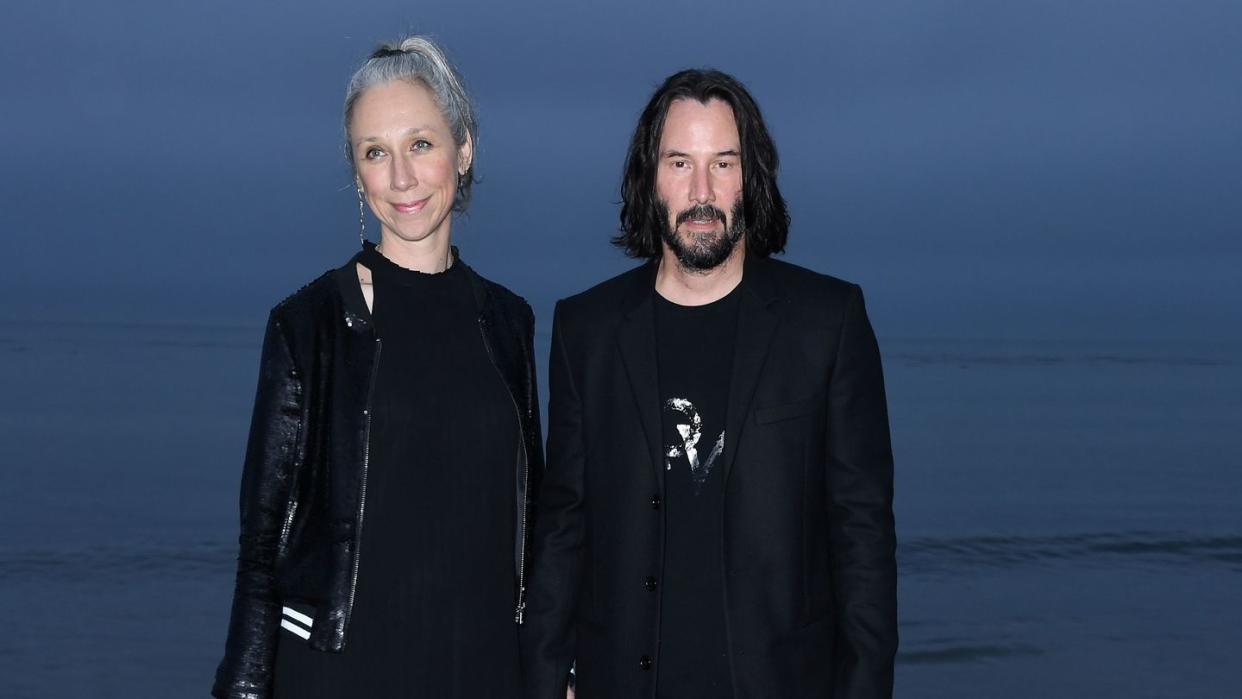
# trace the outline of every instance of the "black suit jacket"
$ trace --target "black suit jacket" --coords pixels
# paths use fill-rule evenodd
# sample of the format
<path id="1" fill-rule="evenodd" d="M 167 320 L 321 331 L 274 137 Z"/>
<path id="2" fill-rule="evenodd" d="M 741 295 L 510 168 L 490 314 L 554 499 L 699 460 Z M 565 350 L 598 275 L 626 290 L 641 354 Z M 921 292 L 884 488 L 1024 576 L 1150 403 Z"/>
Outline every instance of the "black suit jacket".
<path id="1" fill-rule="evenodd" d="M 892 514 L 892 461 L 880 358 L 858 286 L 772 259 L 746 260 L 726 420 L 723 529 L 725 613 L 732 682 L 736 699 L 782 697 L 890 697 L 897 640 L 895 538 Z M 551 348 L 548 465 L 538 503 L 526 625 L 522 629 L 527 699 L 563 699 L 567 672 L 575 661 L 580 699 L 654 697 L 660 633 L 664 476 L 653 303 L 655 263 L 649 263 L 557 304 Z"/>

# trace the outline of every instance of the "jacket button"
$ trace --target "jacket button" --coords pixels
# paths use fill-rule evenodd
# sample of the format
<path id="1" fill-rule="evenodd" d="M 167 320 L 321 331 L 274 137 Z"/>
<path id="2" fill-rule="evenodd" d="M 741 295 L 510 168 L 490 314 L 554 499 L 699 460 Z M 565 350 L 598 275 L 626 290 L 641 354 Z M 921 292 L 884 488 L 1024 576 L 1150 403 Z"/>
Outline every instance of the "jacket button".
<path id="1" fill-rule="evenodd" d="M 647 576 L 644 580 L 644 586 L 647 591 L 652 592 L 657 589 L 658 583 L 654 576 Z"/>
<path id="2" fill-rule="evenodd" d="M 662 503 L 662 498 L 658 495 L 654 495 L 651 500 L 651 506 L 653 510 L 660 510 Z"/>
<path id="3" fill-rule="evenodd" d="M 642 670 L 646 671 L 650 670 L 653 664 L 652 658 L 647 655 L 642 655 L 639 661 L 639 665 Z"/>

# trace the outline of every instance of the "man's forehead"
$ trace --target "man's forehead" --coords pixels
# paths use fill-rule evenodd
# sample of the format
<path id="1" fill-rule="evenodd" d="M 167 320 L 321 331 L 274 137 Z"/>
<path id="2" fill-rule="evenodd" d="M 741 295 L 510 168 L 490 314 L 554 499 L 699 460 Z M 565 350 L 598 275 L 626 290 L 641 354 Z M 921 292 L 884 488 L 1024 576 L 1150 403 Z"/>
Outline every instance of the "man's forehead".
<path id="1" fill-rule="evenodd" d="M 673 101 L 670 105 L 662 126 L 660 137 L 661 151 L 682 144 L 696 143 L 701 145 L 710 142 L 717 151 L 736 149 L 741 141 L 732 106 L 720 99 L 714 97 L 704 102 L 691 98 L 681 98 Z"/>
<path id="2" fill-rule="evenodd" d="M 735 123 L 735 117 L 732 105 L 723 99 L 716 97 L 710 97 L 704 101 L 689 97 L 674 99 L 669 105 L 665 119 L 666 128 L 670 119 L 693 119 L 697 120 L 715 118 L 722 118 Z"/>

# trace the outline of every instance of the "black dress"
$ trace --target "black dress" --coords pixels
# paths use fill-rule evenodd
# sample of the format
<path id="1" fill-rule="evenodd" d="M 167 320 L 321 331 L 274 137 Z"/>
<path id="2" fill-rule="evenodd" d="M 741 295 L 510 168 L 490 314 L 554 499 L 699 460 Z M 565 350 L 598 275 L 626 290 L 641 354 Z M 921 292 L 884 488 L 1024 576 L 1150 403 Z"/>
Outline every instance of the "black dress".
<path id="1" fill-rule="evenodd" d="M 370 450 L 356 596 L 344 651 L 339 654 L 311 651 L 300 637 L 282 629 L 277 650 L 274 696 L 283 699 L 433 697 L 514 697 L 520 694 L 513 563 L 515 471 L 521 436 L 514 404 L 484 345 L 468 280 L 459 266 L 438 274 L 424 274 L 400 268 L 368 245 L 359 260 L 372 270 L 374 294 L 373 322 L 382 344 L 373 394 Z"/>

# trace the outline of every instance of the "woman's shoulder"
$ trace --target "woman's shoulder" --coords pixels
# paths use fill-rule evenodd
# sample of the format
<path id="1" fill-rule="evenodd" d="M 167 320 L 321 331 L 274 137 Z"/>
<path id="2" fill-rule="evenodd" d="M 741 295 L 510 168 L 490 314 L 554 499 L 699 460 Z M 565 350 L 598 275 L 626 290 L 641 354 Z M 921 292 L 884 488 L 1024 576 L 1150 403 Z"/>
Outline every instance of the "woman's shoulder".
<path id="1" fill-rule="evenodd" d="M 464 264 L 468 276 L 472 278 L 472 284 L 481 294 L 483 303 L 495 304 L 502 313 L 515 315 L 522 318 L 533 318 L 533 312 L 527 300 L 507 287 L 484 276 L 468 264 Z"/>
<path id="2" fill-rule="evenodd" d="M 490 280 L 484 279 L 490 295 L 507 310 L 509 310 L 532 316 L 533 312 L 530 305 L 525 298 L 517 294 L 508 288 L 496 282 Z"/>
<path id="3" fill-rule="evenodd" d="M 346 304 L 344 290 L 347 283 L 351 282 L 357 287 L 355 267 L 352 260 L 339 267 L 327 270 L 280 301 L 271 310 L 271 316 L 290 323 L 310 322 L 326 314 L 337 315 Z"/>

